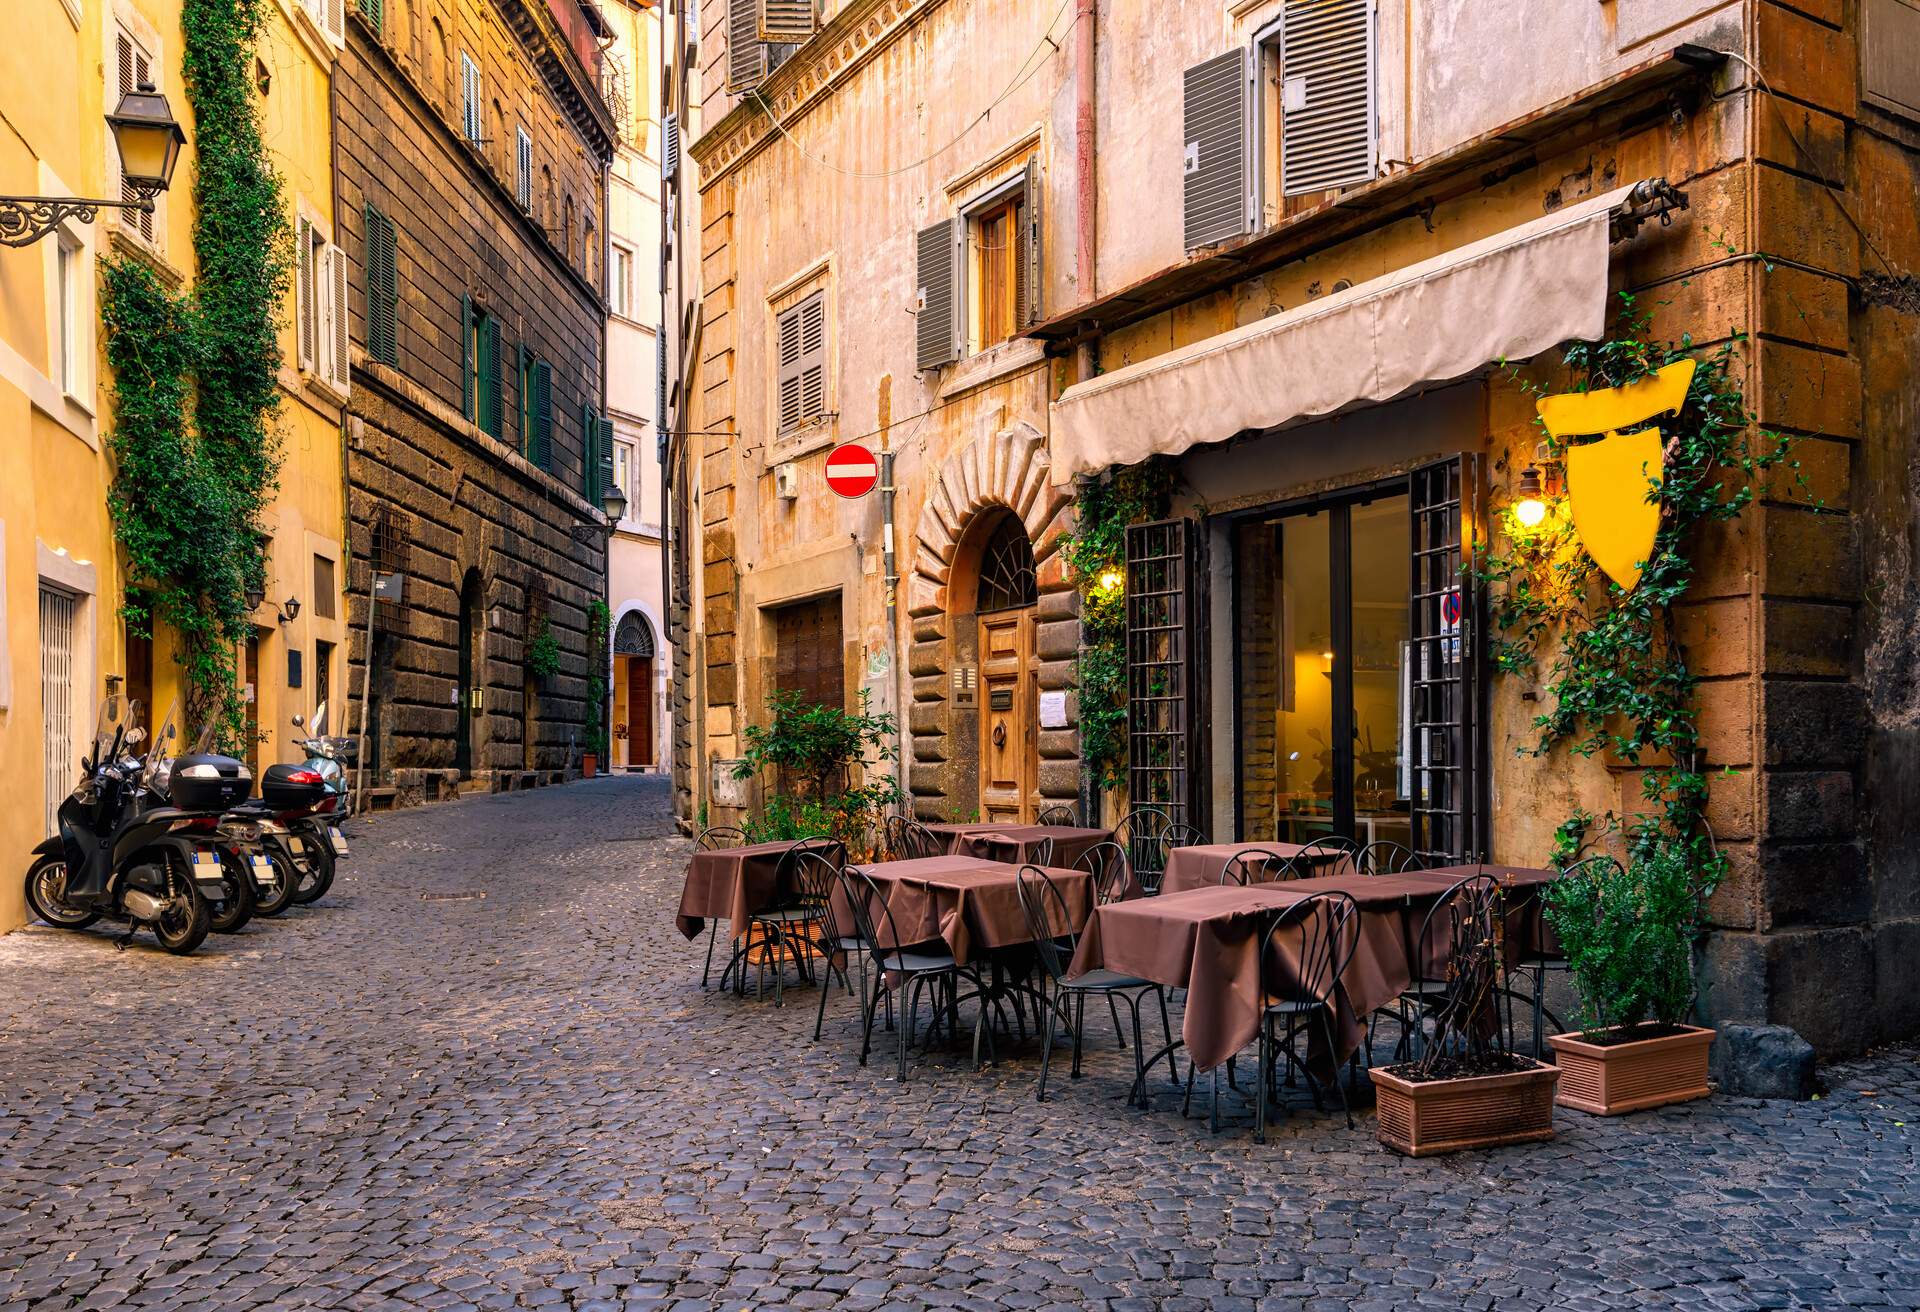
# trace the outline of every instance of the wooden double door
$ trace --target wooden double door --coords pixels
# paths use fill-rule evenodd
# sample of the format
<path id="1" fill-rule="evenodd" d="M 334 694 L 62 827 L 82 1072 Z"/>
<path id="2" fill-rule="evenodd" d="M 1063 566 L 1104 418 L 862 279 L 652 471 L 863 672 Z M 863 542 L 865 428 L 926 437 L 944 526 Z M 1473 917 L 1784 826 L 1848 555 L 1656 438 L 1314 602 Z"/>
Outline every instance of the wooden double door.
<path id="1" fill-rule="evenodd" d="M 1038 766 L 1038 684 L 1034 661 L 1034 627 L 1032 607 L 983 614 L 977 618 L 979 686 L 978 707 L 979 741 L 978 794 L 982 821 L 1030 822 L 1033 818 L 1030 800 L 1036 790 Z"/>

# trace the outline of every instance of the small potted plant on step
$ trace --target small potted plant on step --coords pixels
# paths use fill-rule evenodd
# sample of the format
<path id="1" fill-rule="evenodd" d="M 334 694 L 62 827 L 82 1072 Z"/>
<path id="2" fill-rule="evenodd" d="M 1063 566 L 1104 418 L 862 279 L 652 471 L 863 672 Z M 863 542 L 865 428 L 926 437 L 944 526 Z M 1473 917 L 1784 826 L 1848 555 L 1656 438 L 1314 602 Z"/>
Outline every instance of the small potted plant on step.
<path id="1" fill-rule="evenodd" d="M 1369 1070 L 1377 1095 L 1377 1138 L 1388 1147 L 1413 1157 L 1551 1139 L 1557 1068 L 1513 1052 L 1501 1024 L 1496 989 L 1501 965 L 1501 894 L 1491 878 L 1482 877 L 1454 890 L 1423 927 L 1421 943 L 1448 945 L 1443 992 L 1416 991 L 1415 1026 L 1423 1009 L 1431 1016 L 1432 1029 L 1413 1060 Z"/>
<path id="2" fill-rule="evenodd" d="M 1708 1053 L 1715 1031 L 1686 1023 L 1694 999 L 1693 946 L 1702 898 L 1723 861 L 1706 837 L 1674 838 L 1647 826 L 1631 836 L 1627 864 L 1602 854 L 1574 862 L 1547 890 L 1547 916 L 1563 947 L 1581 1004 L 1581 1031 L 1549 1037 L 1561 1069 L 1558 1102 L 1594 1114 L 1612 1115 L 1708 1096 Z"/>

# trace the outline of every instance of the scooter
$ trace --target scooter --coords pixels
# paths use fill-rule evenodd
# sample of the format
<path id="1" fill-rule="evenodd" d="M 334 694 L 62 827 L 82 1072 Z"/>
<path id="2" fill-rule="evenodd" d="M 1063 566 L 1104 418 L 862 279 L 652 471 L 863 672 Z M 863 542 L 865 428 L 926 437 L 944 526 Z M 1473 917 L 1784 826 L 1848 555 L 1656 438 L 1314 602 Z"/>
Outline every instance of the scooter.
<path id="1" fill-rule="evenodd" d="M 295 740 L 308 757 L 300 767 L 273 767 L 263 785 L 263 795 L 271 784 L 290 804 L 277 816 L 288 832 L 282 846 L 295 871 L 297 884 L 293 900 L 302 904 L 314 902 L 331 888 L 337 862 L 351 853 L 342 826 L 351 812 L 351 795 L 345 767 L 357 758 L 357 742 L 351 737 L 326 735 L 328 704 L 323 700 L 315 711 L 309 736 Z M 314 778 L 324 786 L 324 793 L 304 802 Z M 295 715 L 291 721 L 296 728 L 307 727 L 303 717 Z"/>
<path id="2" fill-rule="evenodd" d="M 55 927 L 80 930 L 105 917 L 130 926 L 119 942 L 123 948 L 142 925 L 150 927 L 163 949 L 175 954 L 189 954 L 202 943 L 211 926 L 210 900 L 225 902 L 233 887 L 223 876 L 212 832 L 220 814 L 251 788 L 245 764 L 231 758 L 197 753 L 172 762 L 168 754 L 177 731 L 170 711 L 144 756 L 131 754 L 147 740 L 138 702 L 113 693 L 101 703 L 90 755 L 82 759 L 82 779 L 57 812 L 59 832 L 36 847 L 25 881 L 26 902 L 37 917 Z M 173 805 L 153 805 L 156 783 L 171 779 Z"/>

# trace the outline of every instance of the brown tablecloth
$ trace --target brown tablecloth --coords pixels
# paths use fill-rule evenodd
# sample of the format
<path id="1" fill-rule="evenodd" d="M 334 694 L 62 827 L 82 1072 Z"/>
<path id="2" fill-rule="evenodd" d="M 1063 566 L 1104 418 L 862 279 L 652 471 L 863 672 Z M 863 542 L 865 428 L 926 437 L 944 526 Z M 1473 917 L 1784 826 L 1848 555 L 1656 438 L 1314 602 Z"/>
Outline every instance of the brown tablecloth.
<path id="1" fill-rule="evenodd" d="M 1258 1038 L 1262 995 L 1258 961 L 1261 933 L 1270 915 L 1317 891 L 1341 891 L 1353 896 L 1359 908 L 1359 932 L 1353 955 L 1333 996 L 1334 1046 L 1330 1052 L 1317 1034 L 1310 1034 L 1310 1060 L 1320 1075 L 1329 1075 L 1364 1039 L 1366 1017 L 1376 1008 L 1389 1004 L 1411 983 L 1408 945 L 1419 924 L 1409 928 L 1409 916 L 1422 917 L 1445 886 L 1395 875 L 1371 877 L 1348 874 L 1250 886 L 1213 886 L 1098 907 L 1082 935 L 1070 975 L 1101 967 L 1188 990 L 1182 1033 L 1191 1059 L 1202 1071 L 1215 1067 Z M 1268 962 L 1276 986 L 1297 982 L 1296 961 Z"/>
<path id="2" fill-rule="evenodd" d="M 1019 866 L 960 855 L 866 864 L 854 867 L 870 876 L 885 893 L 897 940 L 885 946 L 904 947 L 941 941 L 957 961 L 968 962 L 989 950 L 1033 942 L 1020 901 L 1016 881 Z M 1048 925 L 1057 935 L 1075 932 L 1087 922 L 1095 899 L 1092 878 L 1085 872 L 1050 867 L 1047 871 L 1066 902 L 1069 923 Z M 836 933 L 847 935 L 854 933 L 852 910 L 844 904 L 844 889 L 837 889 L 832 905 Z M 887 938 L 887 919 L 876 910 L 873 917 L 875 932 Z"/>
<path id="3" fill-rule="evenodd" d="M 1505 895 L 1503 954 L 1507 968 L 1529 960 L 1561 957 L 1563 951 L 1544 915 L 1544 887 L 1559 877 L 1554 870 L 1490 865 L 1462 865 L 1406 873 L 1403 877 L 1431 882 L 1442 891 L 1463 879 L 1482 874 L 1490 875 L 1499 883 Z"/>
<path id="4" fill-rule="evenodd" d="M 678 929 L 690 940 L 698 937 L 707 918 L 726 918 L 734 938 L 746 934 L 752 915 L 776 903 L 784 891 L 779 887 L 781 859 L 797 844 L 793 841 L 782 841 L 695 852 L 689 864 L 677 918 Z"/>
<path id="5" fill-rule="evenodd" d="M 1001 825 L 985 828 L 962 826 L 964 832 L 954 833 L 948 849 L 953 854 L 975 856 L 996 861 L 1022 864 L 1034 860 L 1042 843 L 1050 838 L 1053 843 L 1050 865 L 1062 868 L 1073 867 L 1086 852 L 1097 844 L 1113 840 L 1113 830 L 1059 826 L 1022 825 Z"/>
<path id="6" fill-rule="evenodd" d="M 1221 872 L 1226 861 L 1237 853 L 1255 848 L 1289 858 L 1310 845 L 1279 842 L 1244 842 L 1198 845 L 1173 849 L 1169 854 L 1161 888 L 1162 895 L 1219 885 Z M 1331 873 L 1343 873 L 1351 868 L 1343 854 L 1323 850 L 1313 858 L 1314 865 Z"/>

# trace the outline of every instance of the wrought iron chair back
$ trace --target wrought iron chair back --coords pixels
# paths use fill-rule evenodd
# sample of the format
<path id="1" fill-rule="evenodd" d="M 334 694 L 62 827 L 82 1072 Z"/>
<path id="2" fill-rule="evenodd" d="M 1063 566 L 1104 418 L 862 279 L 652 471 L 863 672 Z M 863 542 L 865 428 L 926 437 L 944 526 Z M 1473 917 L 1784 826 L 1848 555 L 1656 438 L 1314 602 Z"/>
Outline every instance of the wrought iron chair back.
<path id="1" fill-rule="evenodd" d="M 1066 972 L 1077 944 L 1077 934 L 1070 929 L 1058 931 L 1054 925 L 1071 926 L 1071 915 L 1064 895 L 1050 875 L 1038 866 L 1027 864 L 1016 873 L 1016 889 L 1032 940 L 1043 968 L 1056 985 L 1066 984 Z"/>
<path id="2" fill-rule="evenodd" d="M 1448 888 L 1424 916 L 1413 965 L 1416 988 L 1432 983 L 1444 986 L 1439 996 L 1432 1054 L 1437 1056 L 1499 1041 L 1497 988 L 1500 972 L 1502 889 L 1493 876 L 1482 874 L 1464 877 Z M 1434 961 L 1434 953 L 1444 944 L 1445 960 Z"/>
<path id="3" fill-rule="evenodd" d="M 1359 909 L 1354 899 L 1344 892 L 1328 891 L 1311 894 L 1274 914 L 1261 934 L 1261 972 L 1262 1010 L 1284 1002 L 1311 1005 L 1328 1003 L 1356 949 L 1359 932 Z M 1275 969 L 1275 945 L 1292 948 L 1288 955 L 1296 965 L 1291 978 L 1280 979 Z"/>
<path id="4" fill-rule="evenodd" d="M 1415 853 L 1405 845 L 1391 840 L 1376 840 L 1361 847 L 1351 860 L 1357 873 L 1364 875 L 1396 874 L 1419 868 L 1419 862 Z"/>
<path id="5" fill-rule="evenodd" d="M 858 867 L 844 867 L 839 873 L 842 892 L 854 921 L 855 935 L 876 964 L 883 965 L 887 955 L 900 950 L 896 925 L 882 885 Z M 885 938 L 880 932 L 884 926 Z"/>
<path id="6" fill-rule="evenodd" d="M 1165 867 L 1165 859 L 1162 839 L 1174 823 L 1166 813 L 1155 808 L 1142 806 L 1129 811 L 1115 827 L 1116 840 L 1125 848 L 1131 868 L 1146 887 L 1157 892 Z"/>
<path id="7" fill-rule="evenodd" d="M 1079 818 L 1075 807 L 1063 804 L 1057 804 L 1045 808 L 1039 814 L 1035 823 L 1042 826 L 1079 827 Z"/>
<path id="8" fill-rule="evenodd" d="M 1325 835 L 1311 840 L 1302 846 L 1294 858 L 1306 874 L 1336 874 L 1354 869 L 1360 846 L 1355 840 L 1341 835 Z"/>
<path id="9" fill-rule="evenodd" d="M 805 902 L 801 872 L 806 858 L 811 857 L 825 861 L 832 869 L 837 870 L 846 864 L 847 852 L 845 844 L 838 839 L 820 835 L 800 839 L 781 856 L 777 876 L 777 885 L 781 892 L 777 906 L 790 909 Z M 829 882 L 828 895 L 832 891 Z"/>
<path id="10" fill-rule="evenodd" d="M 695 841 L 695 851 L 717 850 L 746 845 L 746 835 L 743 829 L 732 826 L 710 826 L 702 831 Z"/>
<path id="11" fill-rule="evenodd" d="M 1097 843 L 1087 849 L 1074 864 L 1075 869 L 1088 871 L 1093 880 L 1097 903 L 1104 904 L 1119 900 L 1126 895 L 1133 880 L 1125 849 L 1118 843 L 1110 840 Z"/>
<path id="12" fill-rule="evenodd" d="M 940 855 L 944 853 L 945 844 L 921 823 L 909 816 L 894 815 L 887 818 L 884 829 L 885 846 L 889 859 L 898 860 L 914 859 Z"/>
<path id="13" fill-rule="evenodd" d="M 1306 868 L 1295 865 L 1295 858 L 1282 855 L 1270 849 L 1251 846 L 1237 851 L 1224 860 L 1217 883 L 1221 885 L 1237 884 L 1243 886 L 1262 883 L 1279 882 L 1301 877 L 1301 870 Z"/>

